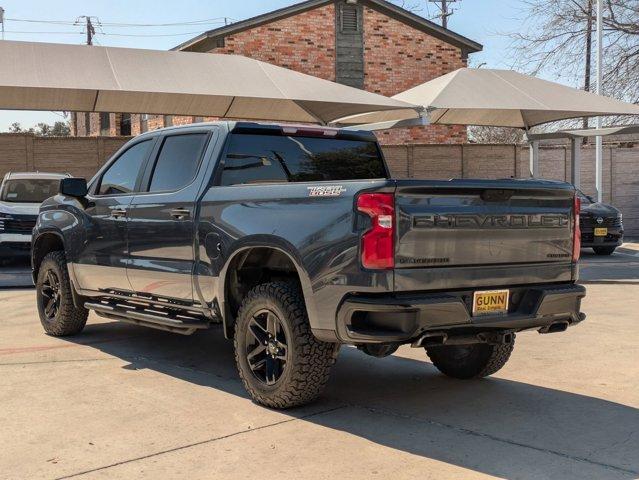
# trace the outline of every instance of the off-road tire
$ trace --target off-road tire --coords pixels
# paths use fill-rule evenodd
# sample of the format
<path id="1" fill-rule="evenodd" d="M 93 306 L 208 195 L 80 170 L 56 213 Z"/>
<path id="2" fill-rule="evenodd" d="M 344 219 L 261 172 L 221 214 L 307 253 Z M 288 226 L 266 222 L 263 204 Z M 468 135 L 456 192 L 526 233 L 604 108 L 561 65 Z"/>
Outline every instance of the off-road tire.
<path id="1" fill-rule="evenodd" d="M 616 247 L 593 247 L 593 251 L 598 255 L 607 256 L 612 255 L 616 249 Z"/>
<path id="2" fill-rule="evenodd" d="M 322 342 L 315 338 L 311 331 L 303 297 L 298 288 L 288 283 L 280 282 L 271 282 L 255 286 L 244 298 L 238 312 L 234 338 L 235 358 L 239 374 L 246 389 L 252 399 L 257 403 L 271 408 L 284 409 L 298 406 L 312 402 L 320 395 L 329 378 L 331 368 L 335 363 L 339 349 L 339 344 Z M 277 315 L 286 336 L 287 346 L 287 362 L 279 379 L 272 385 L 268 385 L 257 378 L 252 372 L 247 359 L 247 343 L 246 336 L 250 321 L 258 311 L 268 309 Z"/>
<path id="3" fill-rule="evenodd" d="M 448 376 L 460 379 L 482 378 L 494 374 L 506 364 L 513 350 L 515 338 L 514 333 L 512 342 L 498 345 L 480 344 L 425 347 L 427 354 L 435 367 L 441 372 Z"/>
<path id="4" fill-rule="evenodd" d="M 67 268 L 64 253 L 60 251 L 56 251 L 46 254 L 40 265 L 36 285 L 37 305 L 41 323 L 46 333 L 53 336 L 68 336 L 80 333 L 83 329 L 86 323 L 88 315 L 88 310 L 82 307 L 75 307 L 73 300 L 72 287 Z M 56 315 L 50 319 L 45 313 L 45 298 L 42 291 L 48 271 L 53 271 L 59 281 L 59 304 Z"/>

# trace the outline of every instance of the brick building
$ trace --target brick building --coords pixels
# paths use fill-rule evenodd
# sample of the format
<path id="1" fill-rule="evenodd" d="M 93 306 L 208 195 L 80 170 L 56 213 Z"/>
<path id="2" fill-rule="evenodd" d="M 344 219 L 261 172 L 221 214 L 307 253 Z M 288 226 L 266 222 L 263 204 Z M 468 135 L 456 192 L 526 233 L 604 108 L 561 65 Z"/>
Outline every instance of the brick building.
<path id="1" fill-rule="evenodd" d="M 468 54 L 482 50 L 481 45 L 450 30 L 444 28 L 385 0 L 308 0 L 291 6 L 206 32 L 174 48 L 173 50 L 208 53 L 238 54 L 373 92 L 391 96 L 466 65 Z M 72 116 L 72 129 L 75 135 L 134 135 L 150 129 L 214 119 L 198 117 L 169 115 L 164 116 L 115 113 L 77 113 Z M 458 126 L 428 126 L 379 132 L 380 141 L 387 144 L 410 143 L 458 143 L 466 141 L 466 128 Z"/>

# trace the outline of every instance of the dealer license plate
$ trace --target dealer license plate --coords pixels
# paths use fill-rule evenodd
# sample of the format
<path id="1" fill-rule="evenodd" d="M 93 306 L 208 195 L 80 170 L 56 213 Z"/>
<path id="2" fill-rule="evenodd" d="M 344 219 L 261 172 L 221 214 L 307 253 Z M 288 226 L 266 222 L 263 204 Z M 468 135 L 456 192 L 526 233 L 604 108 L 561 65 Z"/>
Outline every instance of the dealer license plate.
<path id="1" fill-rule="evenodd" d="M 608 232 L 607 228 L 595 228 L 594 231 L 594 236 L 605 236 L 609 233 Z"/>
<path id="2" fill-rule="evenodd" d="M 509 290 L 493 290 L 491 291 L 480 291 L 474 292 L 473 303 L 473 316 L 477 316 L 489 314 L 507 313 L 509 302 Z"/>

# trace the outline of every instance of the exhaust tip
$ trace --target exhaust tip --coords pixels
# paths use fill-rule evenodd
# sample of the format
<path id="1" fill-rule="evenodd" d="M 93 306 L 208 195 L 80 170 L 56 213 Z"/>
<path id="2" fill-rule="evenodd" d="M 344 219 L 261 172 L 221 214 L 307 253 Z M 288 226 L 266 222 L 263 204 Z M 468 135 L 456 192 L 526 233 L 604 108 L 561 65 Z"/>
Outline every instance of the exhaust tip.
<path id="1" fill-rule="evenodd" d="M 539 329 L 539 333 L 543 334 L 563 332 L 566 331 L 569 325 L 569 321 L 562 321 L 554 322 L 547 326 Z"/>
<path id="2" fill-rule="evenodd" d="M 423 335 L 417 340 L 411 344 L 411 347 L 416 348 L 429 346 L 439 346 L 443 345 L 447 342 L 448 338 L 447 334 L 443 332 L 431 332 Z"/>

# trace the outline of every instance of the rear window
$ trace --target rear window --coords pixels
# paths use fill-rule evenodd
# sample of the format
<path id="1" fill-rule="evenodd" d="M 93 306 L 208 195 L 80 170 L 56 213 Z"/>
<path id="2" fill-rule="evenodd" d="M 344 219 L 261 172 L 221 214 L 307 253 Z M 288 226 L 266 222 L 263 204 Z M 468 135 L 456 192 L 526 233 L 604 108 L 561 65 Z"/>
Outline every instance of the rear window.
<path id="1" fill-rule="evenodd" d="M 377 144 L 369 141 L 293 136 L 278 136 L 243 134 L 231 134 L 221 180 L 221 185 L 322 181 L 349 180 L 386 178 L 386 171 Z"/>
<path id="2" fill-rule="evenodd" d="M 14 179 L 12 180 L 7 180 L 2 187 L 1 200 L 6 202 L 23 203 L 41 203 L 48 198 L 57 194 L 59 190 L 60 179 Z"/>

